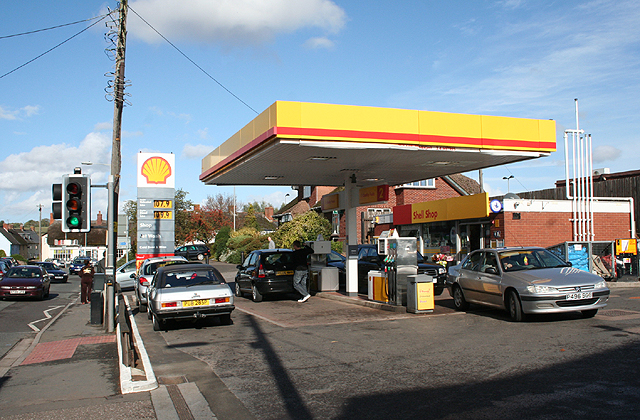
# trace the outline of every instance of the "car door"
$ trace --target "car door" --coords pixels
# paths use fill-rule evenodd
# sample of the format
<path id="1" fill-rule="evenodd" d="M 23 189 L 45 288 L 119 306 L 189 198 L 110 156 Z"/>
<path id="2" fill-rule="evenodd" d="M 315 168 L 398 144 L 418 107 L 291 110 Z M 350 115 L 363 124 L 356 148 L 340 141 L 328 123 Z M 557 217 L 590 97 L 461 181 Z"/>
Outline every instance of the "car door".
<path id="1" fill-rule="evenodd" d="M 258 259 L 259 253 L 251 252 L 245 259 L 245 260 L 239 269 L 236 279 L 240 286 L 244 290 L 251 289 L 252 285 L 252 276 L 256 269 L 255 265 Z"/>
<path id="2" fill-rule="evenodd" d="M 478 271 L 484 260 L 484 254 L 480 251 L 473 251 L 464 262 L 459 271 L 457 281 L 461 288 L 467 301 L 481 301 L 480 296 L 478 276 Z"/>
<path id="3" fill-rule="evenodd" d="M 490 251 L 488 251 L 483 253 L 483 260 L 478 270 L 478 280 L 479 298 L 485 303 L 496 306 L 503 306 L 503 302 L 501 288 L 501 281 L 500 270 L 498 266 L 498 260 L 495 253 Z"/>

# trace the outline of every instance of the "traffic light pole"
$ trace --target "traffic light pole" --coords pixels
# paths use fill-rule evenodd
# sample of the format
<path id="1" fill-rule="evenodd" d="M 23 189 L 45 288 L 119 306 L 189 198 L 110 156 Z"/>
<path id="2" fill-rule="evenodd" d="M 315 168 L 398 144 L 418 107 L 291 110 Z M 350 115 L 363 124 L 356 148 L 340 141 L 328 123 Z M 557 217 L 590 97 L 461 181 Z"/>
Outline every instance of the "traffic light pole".
<path id="1" fill-rule="evenodd" d="M 115 290 L 114 286 L 115 280 L 115 262 L 116 260 L 115 255 L 114 226 L 117 215 L 117 200 L 115 200 L 114 175 L 110 175 L 107 185 L 108 193 L 108 233 L 107 254 L 105 272 L 105 283 L 106 305 L 105 315 L 107 332 L 114 332 L 115 310 Z"/>

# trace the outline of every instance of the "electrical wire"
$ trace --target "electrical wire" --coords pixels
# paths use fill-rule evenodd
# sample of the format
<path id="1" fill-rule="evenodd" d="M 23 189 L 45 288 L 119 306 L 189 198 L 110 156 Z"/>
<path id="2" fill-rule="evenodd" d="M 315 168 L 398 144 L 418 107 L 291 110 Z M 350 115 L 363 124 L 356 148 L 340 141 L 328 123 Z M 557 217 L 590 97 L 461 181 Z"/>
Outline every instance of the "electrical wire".
<path id="1" fill-rule="evenodd" d="M 55 29 L 72 25 L 106 17 L 108 14 L 104 15 L 98 16 L 78 21 L 46 28 L 31 31 L 15 34 L 10 35 L 0 36 L 0 39 L 4 39 L 14 37 L 26 35 L 45 31 Z"/>
<path id="2" fill-rule="evenodd" d="M 32 59 L 23 64 L 4 74 L 0 75 L 0 79 L 1 79 L 10 74 L 22 68 L 45 55 L 64 44 L 97 24 L 106 18 L 106 15 L 99 20 L 98 20 L 84 29 L 53 47 Z"/>
<path id="3" fill-rule="evenodd" d="M 212 76 L 205 70 L 190 58 L 175 45 L 170 41 L 149 23 L 142 17 L 129 5 L 128 8 L 131 11 L 143 21 L 147 25 L 176 50 L 189 61 L 201 71 L 231 95 L 255 113 L 259 114 L 256 110 L 249 105 Z"/>

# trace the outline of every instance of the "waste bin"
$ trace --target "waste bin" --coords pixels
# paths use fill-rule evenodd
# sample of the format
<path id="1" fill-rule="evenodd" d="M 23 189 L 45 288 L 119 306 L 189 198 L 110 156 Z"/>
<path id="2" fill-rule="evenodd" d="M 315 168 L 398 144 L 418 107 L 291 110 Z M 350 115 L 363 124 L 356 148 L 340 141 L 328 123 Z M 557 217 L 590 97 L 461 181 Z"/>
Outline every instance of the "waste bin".
<path id="1" fill-rule="evenodd" d="M 389 299 L 388 300 L 387 279 L 385 273 L 381 271 L 376 270 L 372 270 L 368 272 L 368 299 L 381 302 L 388 303 Z"/>
<path id="2" fill-rule="evenodd" d="M 318 291 L 337 291 L 339 288 L 339 272 L 338 268 L 334 267 L 323 267 L 320 271 L 320 275 L 318 279 Z"/>
<path id="3" fill-rule="evenodd" d="M 434 308 L 434 286 L 433 288 L 434 277 L 422 274 L 420 275 L 412 275 L 408 276 L 407 291 L 407 312 L 414 313 L 433 312 Z"/>

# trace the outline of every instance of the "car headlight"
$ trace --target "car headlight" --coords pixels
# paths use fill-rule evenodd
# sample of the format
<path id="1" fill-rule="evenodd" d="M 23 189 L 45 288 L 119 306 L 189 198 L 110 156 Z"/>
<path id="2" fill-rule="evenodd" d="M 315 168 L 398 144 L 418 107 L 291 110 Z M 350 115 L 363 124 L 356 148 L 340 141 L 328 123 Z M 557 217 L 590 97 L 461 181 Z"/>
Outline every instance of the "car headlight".
<path id="1" fill-rule="evenodd" d="M 530 293 L 539 294 L 543 294 L 558 293 L 558 289 L 554 287 L 542 285 L 529 285 L 528 287 L 527 285 L 527 289 Z"/>
<path id="2" fill-rule="evenodd" d="M 595 284 L 594 287 L 596 289 L 606 288 L 607 286 L 605 281 L 604 280 Z"/>

